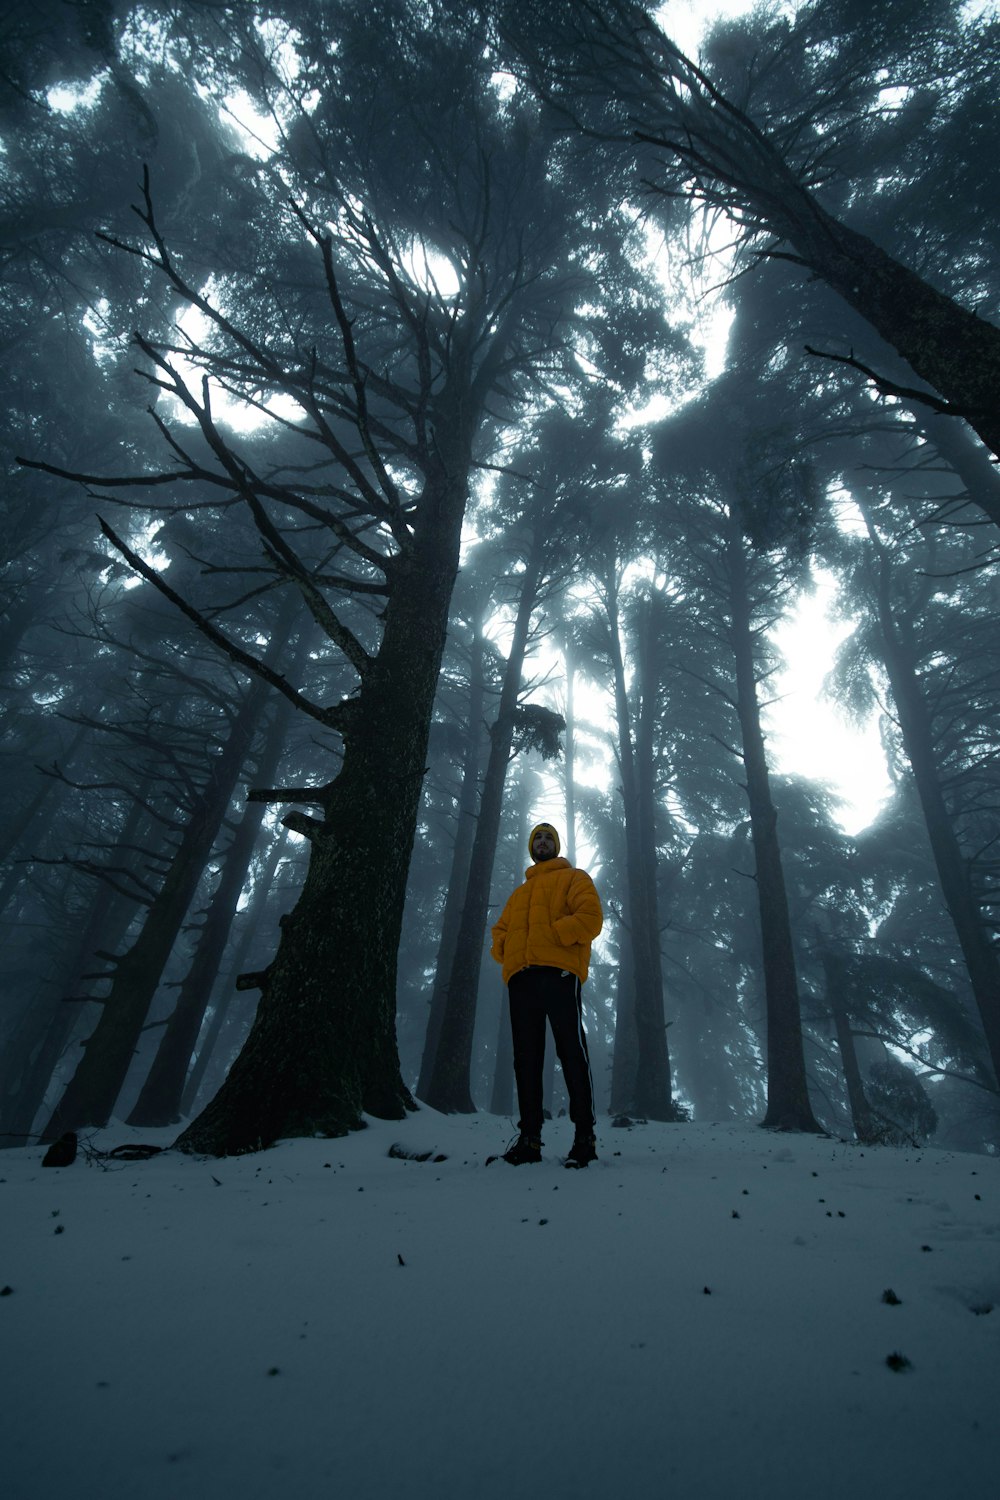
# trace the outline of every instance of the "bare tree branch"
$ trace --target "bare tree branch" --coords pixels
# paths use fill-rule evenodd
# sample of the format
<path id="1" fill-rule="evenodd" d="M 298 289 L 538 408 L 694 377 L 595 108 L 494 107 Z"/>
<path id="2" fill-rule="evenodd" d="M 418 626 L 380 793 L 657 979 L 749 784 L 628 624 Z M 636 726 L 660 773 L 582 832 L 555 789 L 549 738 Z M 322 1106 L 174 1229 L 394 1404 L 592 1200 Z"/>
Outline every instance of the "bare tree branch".
<path id="1" fill-rule="evenodd" d="M 171 588 L 164 579 L 124 542 L 102 518 L 98 517 L 102 533 L 138 573 L 168 599 L 215 645 L 246 671 L 261 678 L 285 696 L 294 706 L 328 727 L 339 729 L 341 722 L 338 704 L 331 708 L 321 708 L 291 686 L 285 678 L 217 630 L 204 616 Z"/>

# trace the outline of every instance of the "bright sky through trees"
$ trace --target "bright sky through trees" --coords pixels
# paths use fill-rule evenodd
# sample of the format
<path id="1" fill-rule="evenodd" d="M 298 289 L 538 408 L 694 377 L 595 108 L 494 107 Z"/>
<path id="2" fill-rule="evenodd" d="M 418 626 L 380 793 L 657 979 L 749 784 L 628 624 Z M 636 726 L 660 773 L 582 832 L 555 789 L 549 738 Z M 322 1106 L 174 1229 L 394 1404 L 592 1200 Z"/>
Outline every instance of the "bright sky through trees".
<path id="1" fill-rule="evenodd" d="M 777 640 L 788 665 L 774 682 L 774 700 L 767 716 L 774 739 L 776 770 L 802 774 L 828 783 L 841 801 L 840 819 L 848 831 L 856 831 L 871 821 L 890 789 L 875 717 L 862 727 L 852 723 L 823 693 L 823 683 L 833 663 L 833 652 L 850 627 L 831 623 L 832 582 L 818 578 L 816 593 L 800 598 L 788 623 L 778 627 Z M 729 237 L 721 219 L 710 232 L 710 243 L 718 248 L 715 260 L 702 266 L 701 286 L 689 286 L 694 340 L 704 348 L 706 375 L 714 379 L 725 366 L 726 344 L 732 313 L 720 291 L 726 281 Z M 705 28 L 718 18 L 736 16 L 752 8 L 749 0 L 671 0 L 658 11 L 661 23 L 681 48 L 696 56 Z M 279 145 L 276 122 L 258 113 L 246 94 L 229 95 L 223 108 L 227 123 L 240 129 L 246 150 L 264 159 Z M 446 260 L 415 244 L 408 266 L 416 281 L 428 275 L 447 296 L 454 271 Z M 260 423 L 260 413 L 236 402 L 215 385 L 215 405 L 237 431 L 249 431 Z M 63 110 L 71 110 L 90 101 L 96 85 L 87 90 L 53 89 L 49 102 Z M 201 331 L 203 316 L 189 308 L 178 323 L 189 336 Z M 298 416 L 293 402 L 278 397 L 265 404 L 289 420 Z M 647 410 L 636 414 L 637 422 L 660 419 L 665 413 L 656 397 Z M 663 264 L 664 283 L 675 287 L 679 266 Z M 651 235 L 650 253 L 656 260 L 665 252 Z M 590 708 L 588 692 L 580 704 L 585 713 Z M 179 408 L 174 419 L 186 420 Z M 594 705 L 598 721 L 604 713 Z"/>
<path id="2" fill-rule="evenodd" d="M 776 634 L 786 665 L 774 683 L 775 701 L 769 712 L 777 770 L 804 775 L 831 785 L 842 804 L 834 814 L 848 833 L 855 833 L 872 821 L 891 789 L 875 716 L 862 725 L 855 725 L 823 692 L 836 648 L 850 632 L 850 625 L 833 619 L 834 585 L 829 575 L 817 573 L 815 591 L 801 597 L 786 624 Z"/>
<path id="3" fill-rule="evenodd" d="M 862 726 L 854 723 L 824 695 L 824 682 L 832 666 L 834 652 L 851 627 L 832 621 L 833 585 L 828 576 L 817 576 L 815 592 L 801 597 L 786 624 L 781 625 L 775 634 L 787 666 L 774 682 L 774 700 L 767 717 L 774 738 L 775 768 L 786 773 L 797 773 L 828 783 L 842 802 L 837 817 L 847 832 L 857 832 L 874 818 L 891 789 L 875 716 Z M 752 0 L 670 0 L 658 10 L 658 19 L 673 40 L 687 53 L 696 56 L 705 28 L 715 20 L 740 15 L 752 8 Z M 705 340 L 706 372 L 713 378 L 724 366 L 725 346 L 731 315 L 719 299 L 713 312 L 705 314 L 701 332 Z"/>
<path id="4" fill-rule="evenodd" d="M 872 820 L 890 789 L 875 717 L 862 727 L 849 721 L 843 712 L 824 696 L 824 681 L 833 664 L 833 651 L 851 627 L 830 621 L 834 585 L 829 578 L 818 578 L 816 592 L 799 600 L 787 624 L 778 627 L 777 639 L 787 665 L 774 682 L 774 700 L 766 716 L 774 739 L 776 769 L 829 783 L 841 803 L 838 817 L 848 831 L 855 832 Z M 709 232 L 710 242 L 718 250 L 715 259 L 701 267 L 700 286 L 689 288 L 696 325 L 692 335 L 704 350 L 706 375 L 712 380 L 725 367 L 726 343 L 733 313 L 720 292 L 726 280 L 730 237 L 721 218 Z M 659 10 L 659 20 L 683 50 L 696 55 L 706 28 L 716 19 L 738 15 L 750 9 L 752 0 L 671 0 Z M 228 119 L 243 130 L 249 148 L 264 156 L 278 144 L 272 121 L 256 114 L 245 95 L 226 99 Z M 416 280 L 427 274 L 447 294 L 454 271 L 443 259 L 414 244 L 409 267 Z M 590 701 L 600 695 L 585 692 L 580 707 L 585 713 L 593 706 L 598 723 L 603 719 L 604 707 Z M 655 400 L 637 419 L 655 420 L 664 414 Z M 664 265 L 664 280 L 674 285 L 680 267 Z M 656 260 L 665 250 L 651 242 L 650 253 Z M 248 425 L 234 409 L 232 416 L 236 426 Z M 251 426 L 260 418 L 248 413 Z M 589 775 L 601 774 L 600 768 L 592 767 Z"/>

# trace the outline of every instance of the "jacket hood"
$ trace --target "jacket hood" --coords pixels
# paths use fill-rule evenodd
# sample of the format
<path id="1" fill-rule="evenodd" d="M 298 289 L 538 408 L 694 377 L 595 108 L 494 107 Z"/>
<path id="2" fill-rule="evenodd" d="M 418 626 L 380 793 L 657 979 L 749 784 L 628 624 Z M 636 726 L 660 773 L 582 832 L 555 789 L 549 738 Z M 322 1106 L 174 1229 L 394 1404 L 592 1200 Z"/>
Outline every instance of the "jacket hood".
<path id="1" fill-rule="evenodd" d="M 528 879 L 548 873 L 572 868 L 569 861 L 563 857 L 557 856 L 540 863 L 534 863 L 526 869 L 525 874 Z"/>

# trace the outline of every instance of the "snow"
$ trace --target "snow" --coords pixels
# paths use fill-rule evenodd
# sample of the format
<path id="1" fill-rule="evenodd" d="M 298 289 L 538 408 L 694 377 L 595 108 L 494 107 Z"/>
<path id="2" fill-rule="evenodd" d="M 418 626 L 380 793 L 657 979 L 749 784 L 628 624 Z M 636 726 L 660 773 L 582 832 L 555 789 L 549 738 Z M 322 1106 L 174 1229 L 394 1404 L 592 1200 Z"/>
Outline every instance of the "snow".
<path id="1" fill-rule="evenodd" d="M 168 1153 L 141 1164 L 86 1161 L 43 1171 L 40 1147 L 0 1153 L 0 1269 L 1 1451 L 4 1500 L 242 1500 L 347 1496 L 376 1500 L 588 1500 L 592 1497 L 802 1500 L 988 1493 L 995 1476 L 995 1409 L 1000 1360 L 1000 1162 L 982 1156 L 869 1147 L 730 1124 L 599 1126 L 600 1162 L 580 1173 L 560 1166 L 572 1129 L 565 1119 L 548 1125 L 543 1165 L 516 1169 L 484 1160 L 508 1140 L 507 1122 L 485 1115 L 447 1118 L 425 1109 L 401 1122 L 374 1121 L 348 1139 L 288 1141 L 260 1155 L 209 1161 Z M 171 1140 L 115 1125 L 88 1142 L 103 1150 L 127 1140 Z M 390 1158 L 391 1144 L 446 1155 L 442 1162 Z M 895 1352 L 911 1362 L 898 1372 L 885 1363 Z"/>

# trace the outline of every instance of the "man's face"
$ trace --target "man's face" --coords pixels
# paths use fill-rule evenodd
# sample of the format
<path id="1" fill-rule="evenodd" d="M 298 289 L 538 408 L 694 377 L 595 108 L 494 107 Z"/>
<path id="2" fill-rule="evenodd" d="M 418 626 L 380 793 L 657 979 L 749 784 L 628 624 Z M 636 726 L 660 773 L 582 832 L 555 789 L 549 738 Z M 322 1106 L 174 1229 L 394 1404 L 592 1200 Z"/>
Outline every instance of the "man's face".
<path id="1" fill-rule="evenodd" d="M 532 841 L 531 852 L 535 862 L 543 862 L 555 857 L 556 851 L 555 839 L 550 831 L 546 829 L 540 829 L 535 835 Z"/>

